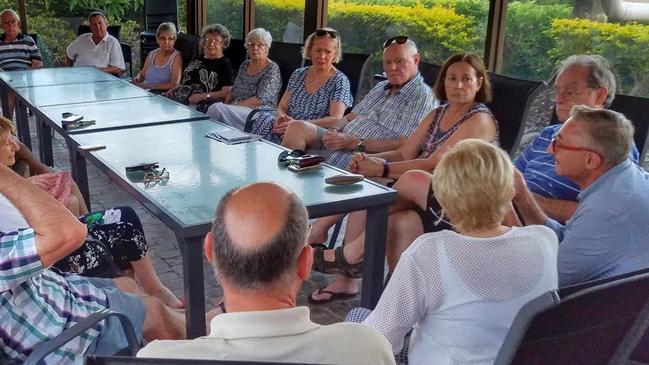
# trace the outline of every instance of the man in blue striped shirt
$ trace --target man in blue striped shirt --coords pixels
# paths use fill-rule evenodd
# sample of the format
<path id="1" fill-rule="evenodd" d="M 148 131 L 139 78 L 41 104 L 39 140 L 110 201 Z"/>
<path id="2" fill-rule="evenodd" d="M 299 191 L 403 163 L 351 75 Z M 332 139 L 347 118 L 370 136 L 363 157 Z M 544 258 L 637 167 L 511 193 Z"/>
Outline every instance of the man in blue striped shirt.
<path id="1" fill-rule="evenodd" d="M 384 45 L 383 67 L 388 79 L 377 84 L 352 111 L 340 120 L 334 127 L 327 130 L 309 123 L 297 121 L 290 124 L 283 139 L 283 146 L 292 149 L 312 149 L 327 150 L 326 154 L 330 154 L 326 162 L 341 168 L 347 168 L 353 152 L 358 151 L 374 153 L 395 150 L 411 135 L 424 117 L 438 104 L 430 88 L 424 82 L 422 77 L 418 72 L 419 56 L 417 48 L 413 41 L 404 36 L 389 38 Z"/>
<path id="2" fill-rule="evenodd" d="M 577 197 L 580 191 L 579 186 L 566 177 L 558 175 L 555 170 L 556 163 L 553 155 L 547 151 L 551 141 L 558 133 L 563 123 L 568 119 L 570 111 L 574 105 L 584 105 L 594 108 L 605 108 L 611 105 L 614 98 L 616 89 L 616 80 L 611 67 L 607 60 L 600 56 L 594 55 L 573 55 L 564 60 L 560 65 L 555 84 L 556 92 L 556 111 L 560 124 L 551 125 L 543 129 L 515 162 L 516 167 L 522 172 L 528 186 L 542 210 L 550 217 L 560 222 L 565 222 L 573 215 L 577 207 Z M 638 163 L 638 151 L 634 144 L 630 153 L 631 161 Z"/>
<path id="3" fill-rule="evenodd" d="M 0 14 L 0 25 L 3 30 L 3 34 L 0 34 L 0 70 L 5 71 L 23 70 L 31 68 L 39 68 L 43 66 L 42 59 L 34 40 L 30 36 L 21 34 L 21 24 L 19 15 L 14 11 L 10 9 L 5 9 Z M 12 93 L 8 97 L 8 110 L 11 117 L 13 114 L 15 99 Z"/>
<path id="4" fill-rule="evenodd" d="M 0 364 L 10 360 L 23 362 L 37 344 L 53 338 L 89 315 L 101 309 L 110 308 L 127 314 L 136 328 L 136 333 L 150 340 L 160 338 L 184 338 L 184 322 L 176 316 L 172 316 L 157 299 L 140 294 L 131 279 L 120 278 L 116 279 L 87 278 L 76 275 L 61 273 L 48 267 L 83 244 L 87 229 L 63 206 L 45 192 L 2 165 L 0 169 L 0 198 L 7 199 L 24 216 L 30 227 L 18 227 L 10 232 L 0 232 Z M 83 354 L 112 355 L 127 345 L 118 321 L 111 319 L 107 323 L 99 325 L 60 347 L 44 359 L 44 364 L 58 364 L 81 363 Z M 120 290 L 132 291 L 139 295 L 130 294 Z"/>

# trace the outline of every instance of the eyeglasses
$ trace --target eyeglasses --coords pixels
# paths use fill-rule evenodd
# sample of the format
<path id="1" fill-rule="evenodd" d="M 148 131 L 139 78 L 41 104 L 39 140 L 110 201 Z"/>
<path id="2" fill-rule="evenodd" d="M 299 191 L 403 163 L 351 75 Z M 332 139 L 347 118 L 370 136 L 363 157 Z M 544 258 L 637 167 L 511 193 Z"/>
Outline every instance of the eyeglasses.
<path id="1" fill-rule="evenodd" d="M 554 153 L 556 150 L 561 149 L 572 151 L 576 151 L 587 152 L 593 153 L 600 157 L 600 159 L 604 160 L 604 158 L 602 154 L 596 150 L 584 147 L 572 146 L 561 144 L 561 143 L 557 141 L 556 137 L 551 140 L 550 146 L 551 150 L 550 151 Z"/>
<path id="2" fill-rule="evenodd" d="M 155 184 L 159 183 L 164 184 L 169 180 L 169 172 L 164 167 L 161 172 L 155 169 L 144 174 L 144 185 L 146 189 L 150 184 Z"/>
<path id="3" fill-rule="evenodd" d="M 574 89 L 556 90 L 556 96 L 557 98 L 561 96 L 564 99 L 568 101 L 572 101 L 578 98 L 585 90 L 590 89 L 592 88 L 590 87 L 586 87 L 584 88 L 578 89 Z"/>
<path id="4" fill-rule="evenodd" d="M 332 39 L 338 38 L 339 35 L 337 31 L 333 30 L 322 29 L 318 29 L 315 31 L 315 35 L 318 37 L 323 37 L 327 35 L 329 35 Z"/>
<path id="5" fill-rule="evenodd" d="M 247 43 L 246 44 L 246 48 L 258 48 L 262 49 L 266 47 L 266 44 L 262 43 L 259 43 L 249 42 Z"/>
<path id="6" fill-rule="evenodd" d="M 208 37 L 204 38 L 204 43 L 211 43 L 222 44 L 224 41 L 222 39 L 214 38 L 206 38 Z"/>
<path id="7" fill-rule="evenodd" d="M 392 37 L 386 40 L 383 45 L 383 49 L 384 49 L 391 45 L 395 43 L 398 44 L 404 44 L 408 41 L 409 37 L 405 36 L 394 36 L 396 37 Z"/>

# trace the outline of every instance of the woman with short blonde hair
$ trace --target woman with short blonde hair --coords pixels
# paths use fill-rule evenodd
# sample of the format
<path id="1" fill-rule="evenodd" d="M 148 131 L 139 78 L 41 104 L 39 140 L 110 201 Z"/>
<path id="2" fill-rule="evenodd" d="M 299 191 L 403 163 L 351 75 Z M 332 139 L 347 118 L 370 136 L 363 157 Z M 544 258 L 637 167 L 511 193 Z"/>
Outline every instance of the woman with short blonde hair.
<path id="1" fill-rule="evenodd" d="M 442 157 L 433 174 L 433 187 L 445 216 L 455 229 L 425 234 L 416 239 L 402 255 L 390 280 L 375 309 L 364 322 L 377 330 L 387 338 L 396 354 L 402 349 L 405 335 L 414 327 L 408 352 L 408 364 L 454 364 L 461 363 L 492 364 L 515 316 L 524 303 L 558 286 L 557 261 L 558 240 L 555 233 L 545 226 L 506 227 L 502 223 L 514 194 L 513 167 L 506 153 L 494 145 L 478 139 L 468 139 L 459 142 Z"/>

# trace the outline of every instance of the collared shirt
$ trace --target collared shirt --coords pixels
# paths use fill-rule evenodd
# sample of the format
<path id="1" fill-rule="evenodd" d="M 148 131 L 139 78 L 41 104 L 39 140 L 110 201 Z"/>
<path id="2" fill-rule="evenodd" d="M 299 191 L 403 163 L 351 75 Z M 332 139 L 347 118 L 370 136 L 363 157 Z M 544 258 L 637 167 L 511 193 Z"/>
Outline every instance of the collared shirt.
<path id="1" fill-rule="evenodd" d="M 418 74 L 395 93 L 390 93 L 390 86 L 387 81 L 380 82 L 354 107 L 353 112 L 358 116 L 342 128 L 342 132 L 364 139 L 377 139 L 392 140 L 404 137 L 408 138 L 415 130 L 424 117 L 439 105 L 430 88 L 425 84 L 422 75 Z M 346 168 L 351 159 L 353 151 L 336 151 L 327 159 L 328 163 L 341 168 Z"/>
<path id="2" fill-rule="evenodd" d="M 580 193 L 578 197 L 579 203 L 574 215 L 564 226 L 551 219 L 546 220 L 546 226 L 554 229 L 560 241 L 558 259 L 559 282 L 561 286 L 610 277 L 649 267 L 649 174 L 627 159 L 608 171 Z"/>
<path id="3" fill-rule="evenodd" d="M 72 43 L 67 47 L 66 52 L 67 57 L 74 61 L 74 66 L 89 66 L 101 68 L 112 66 L 117 67 L 120 69 L 125 69 L 125 64 L 119 41 L 114 37 L 108 34 L 96 45 L 92 38 L 92 33 L 87 33 L 81 35 Z"/>
<path id="4" fill-rule="evenodd" d="M 523 152 L 515 162 L 516 168 L 522 172 L 528 186 L 531 191 L 545 197 L 549 198 L 576 201 L 579 193 L 580 189 L 575 183 L 567 178 L 556 175 L 556 163 L 554 157 L 547 150 L 552 140 L 558 133 L 562 124 L 546 126 Z M 635 143 L 630 153 L 630 158 L 637 163 L 639 156 Z"/>
<path id="5" fill-rule="evenodd" d="M 30 36 L 19 33 L 15 39 L 11 42 L 5 42 L 5 34 L 0 34 L 0 69 L 5 71 L 22 70 L 30 68 L 32 65 L 32 60 L 43 60 L 36 45 L 34 40 Z"/>
<path id="6" fill-rule="evenodd" d="M 104 292 L 89 283 L 86 279 L 76 275 L 59 274 L 52 270 L 43 268 L 36 249 L 34 229 L 29 228 L 9 233 L 0 232 L 0 347 L 0 363 L 4 363 L 3 356 L 7 356 L 14 360 L 23 361 L 36 345 L 53 338 L 94 312 L 107 307 L 107 301 Z M 82 363 L 82 356 L 96 341 L 103 326 L 102 324 L 67 343 L 45 358 L 45 364 Z"/>
<path id="7" fill-rule="evenodd" d="M 311 363 L 342 364 L 394 364 L 394 359 L 388 341 L 370 327 L 354 323 L 338 323 L 325 326 L 314 323 L 309 319 L 310 314 L 308 307 L 262 311 L 234 312 L 217 315 L 211 322 L 211 330 L 210 335 L 192 340 L 171 341 L 161 340 L 151 342 L 138 353 L 138 357 L 179 358 L 194 359 L 219 359 L 253 361 L 273 361 Z"/>

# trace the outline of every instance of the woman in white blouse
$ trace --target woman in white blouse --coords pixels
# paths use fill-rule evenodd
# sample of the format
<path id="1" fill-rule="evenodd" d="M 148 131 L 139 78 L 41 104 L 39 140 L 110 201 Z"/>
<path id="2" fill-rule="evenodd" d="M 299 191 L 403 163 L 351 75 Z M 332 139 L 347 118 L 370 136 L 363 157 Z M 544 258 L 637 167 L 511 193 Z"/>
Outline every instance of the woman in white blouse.
<path id="1" fill-rule="evenodd" d="M 492 364 L 514 317 L 522 305 L 541 294 L 557 287 L 557 236 L 545 226 L 508 227 L 501 224 L 515 192 L 513 167 L 506 153 L 493 145 L 478 139 L 470 139 L 458 143 L 438 164 L 433 177 L 433 190 L 443 210 L 440 215 L 454 227 L 455 231 L 443 231 L 422 235 L 403 253 L 389 282 L 376 308 L 364 322 L 380 331 L 391 343 L 396 354 L 402 349 L 404 336 L 414 326 L 408 356 L 409 364 Z"/>

